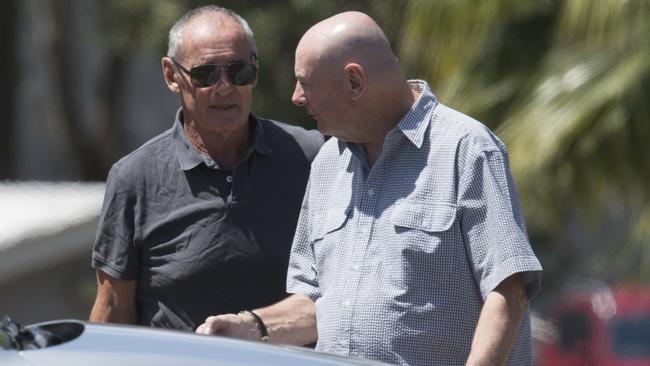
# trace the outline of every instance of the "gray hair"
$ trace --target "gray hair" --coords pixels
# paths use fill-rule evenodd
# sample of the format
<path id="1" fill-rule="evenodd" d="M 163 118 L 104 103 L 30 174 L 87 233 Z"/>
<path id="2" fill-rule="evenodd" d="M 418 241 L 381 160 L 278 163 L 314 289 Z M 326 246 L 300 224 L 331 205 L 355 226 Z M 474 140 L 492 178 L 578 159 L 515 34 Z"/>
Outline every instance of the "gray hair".
<path id="1" fill-rule="evenodd" d="M 175 58 L 178 56 L 182 43 L 182 33 L 186 25 L 190 23 L 196 17 L 206 14 L 217 14 L 226 16 L 234 20 L 240 25 L 251 45 L 254 58 L 257 59 L 256 43 L 253 32 L 247 22 L 247 21 L 234 11 L 229 9 L 214 5 L 209 5 L 205 6 L 202 6 L 189 11 L 176 21 L 169 32 L 169 39 L 167 56 L 171 58 Z"/>

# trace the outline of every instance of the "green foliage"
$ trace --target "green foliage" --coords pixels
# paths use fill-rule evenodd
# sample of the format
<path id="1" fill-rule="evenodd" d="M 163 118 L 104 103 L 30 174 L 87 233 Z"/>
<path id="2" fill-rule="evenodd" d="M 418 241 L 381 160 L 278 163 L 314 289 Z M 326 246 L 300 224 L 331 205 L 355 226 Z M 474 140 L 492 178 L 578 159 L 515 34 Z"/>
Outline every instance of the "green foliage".
<path id="1" fill-rule="evenodd" d="M 182 12 L 184 7 L 181 2 L 170 0 L 112 0 L 105 2 L 99 3 L 96 11 L 102 15 L 107 47 L 110 53 L 124 55 L 129 53 L 133 48 L 143 46 L 157 53 L 166 51 L 168 30 Z"/>

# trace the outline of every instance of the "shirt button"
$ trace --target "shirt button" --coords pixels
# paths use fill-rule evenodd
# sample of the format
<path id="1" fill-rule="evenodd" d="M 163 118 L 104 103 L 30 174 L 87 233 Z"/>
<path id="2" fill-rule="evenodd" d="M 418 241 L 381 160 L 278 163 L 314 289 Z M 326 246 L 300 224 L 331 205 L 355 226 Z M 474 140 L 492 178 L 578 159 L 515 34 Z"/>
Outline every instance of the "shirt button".
<path id="1" fill-rule="evenodd" d="M 360 265 L 357 263 L 356 263 L 352 266 L 353 270 L 358 271 L 360 270 Z"/>
<path id="2" fill-rule="evenodd" d="M 339 339 L 338 343 L 342 346 L 345 347 L 346 345 L 346 340 L 342 339 Z"/>
<path id="3" fill-rule="evenodd" d="M 349 302 L 351 301 L 347 300 L 343 302 L 343 304 L 345 307 L 349 307 L 351 303 Z"/>
<path id="4" fill-rule="evenodd" d="M 232 183 L 233 179 L 232 176 L 228 176 L 227 175 L 226 180 L 228 183 Z"/>
<path id="5" fill-rule="evenodd" d="M 368 195 L 372 197 L 373 195 L 374 197 L 375 192 L 376 191 L 372 188 L 369 188 L 367 192 Z"/>

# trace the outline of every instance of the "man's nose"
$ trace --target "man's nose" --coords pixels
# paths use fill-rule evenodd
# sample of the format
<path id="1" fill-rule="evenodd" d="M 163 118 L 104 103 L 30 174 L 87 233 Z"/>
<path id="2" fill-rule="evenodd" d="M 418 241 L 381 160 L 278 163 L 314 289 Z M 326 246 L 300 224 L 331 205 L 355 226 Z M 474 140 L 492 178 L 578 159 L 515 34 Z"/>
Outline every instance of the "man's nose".
<path id="1" fill-rule="evenodd" d="M 292 101 L 295 105 L 300 107 L 305 105 L 306 100 L 304 96 L 304 93 L 299 83 L 297 82 L 291 99 Z"/>
<path id="2" fill-rule="evenodd" d="M 216 92 L 221 96 L 225 96 L 231 93 L 233 89 L 234 86 L 229 79 L 228 75 L 226 74 L 225 70 L 221 69 L 220 72 L 219 80 L 217 82 L 214 86 Z"/>

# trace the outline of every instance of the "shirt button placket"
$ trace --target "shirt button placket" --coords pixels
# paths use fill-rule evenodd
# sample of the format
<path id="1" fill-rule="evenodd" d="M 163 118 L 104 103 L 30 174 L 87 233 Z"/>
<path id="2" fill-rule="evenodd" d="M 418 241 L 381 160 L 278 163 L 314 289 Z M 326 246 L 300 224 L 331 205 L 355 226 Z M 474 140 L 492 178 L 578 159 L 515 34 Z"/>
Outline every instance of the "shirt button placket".
<path id="1" fill-rule="evenodd" d="M 347 274 L 348 278 L 347 285 L 344 291 L 341 304 L 341 319 L 342 323 L 341 332 L 341 336 L 338 340 L 338 345 L 343 348 L 341 353 L 350 354 L 355 350 L 349 349 L 353 336 L 352 332 L 353 314 L 356 307 L 356 300 L 362 290 L 359 288 L 361 275 L 362 262 L 367 246 L 370 242 L 370 236 L 372 231 L 373 213 L 375 209 L 377 199 L 376 194 L 376 189 L 369 187 L 364 190 L 366 194 L 361 199 L 361 209 L 358 216 L 357 231 L 354 236 L 359 245 L 355 245 L 352 255 L 350 268 L 353 270 Z"/>
<path id="2" fill-rule="evenodd" d="M 353 225 L 359 230 L 350 238 L 361 245 L 353 247 L 351 262 L 348 266 L 353 269 L 346 274 L 347 278 L 346 284 L 341 294 L 340 313 L 340 320 L 341 324 L 337 341 L 337 346 L 342 354 L 350 354 L 353 350 L 349 349 L 352 341 L 353 317 L 354 313 L 357 308 L 356 300 L 360 291 L 359 287 L 361 274 L 360 271 L 362 267 L 360 262 L 364 255 L 365 247 L 363 244 L 367 242 L 370 232 L 367 221 L 372 218 L 362 212 L 359 212 L 358 219 L 358 223 Z"/>

